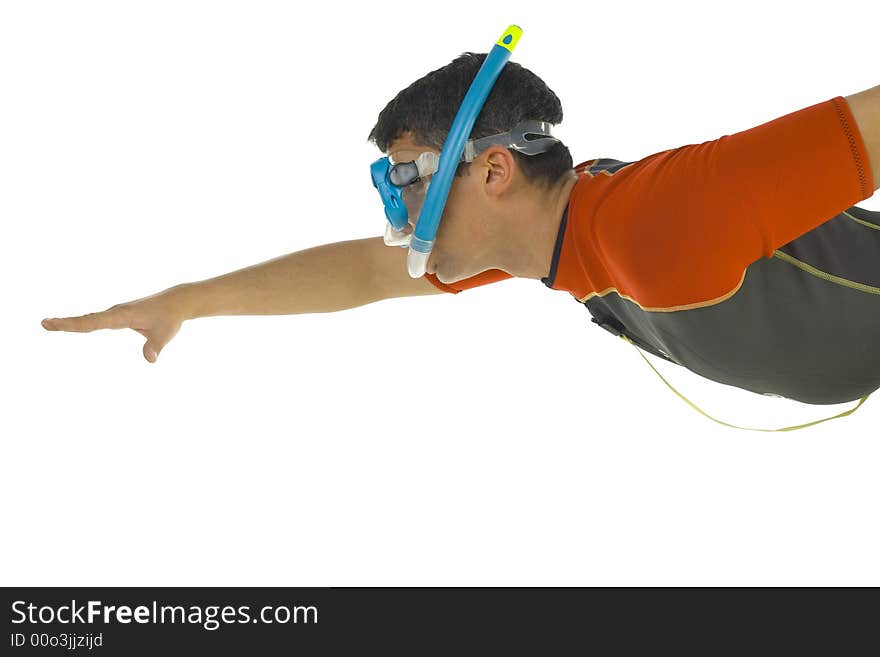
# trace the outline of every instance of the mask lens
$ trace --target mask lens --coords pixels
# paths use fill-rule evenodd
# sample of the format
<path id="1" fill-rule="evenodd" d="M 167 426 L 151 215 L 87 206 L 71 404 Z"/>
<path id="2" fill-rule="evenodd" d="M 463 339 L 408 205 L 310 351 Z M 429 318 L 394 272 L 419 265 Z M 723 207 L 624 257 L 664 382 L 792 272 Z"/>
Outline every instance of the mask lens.
<path id="1" fill-rule="evenodd" d="M 415 161 L 395 164 L 391 170 L 389 178 L 393 185 L 404 186 L 408 185 L 419 177 L 418 170 Z"/>

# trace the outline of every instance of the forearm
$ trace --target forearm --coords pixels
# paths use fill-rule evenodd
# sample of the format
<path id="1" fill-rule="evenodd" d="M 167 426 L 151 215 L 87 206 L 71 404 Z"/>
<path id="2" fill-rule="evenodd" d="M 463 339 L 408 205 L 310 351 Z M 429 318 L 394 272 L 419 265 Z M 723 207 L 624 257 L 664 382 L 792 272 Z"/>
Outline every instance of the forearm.
<path id="1" fill-rule="evenodd" d="M 188 318 L 222 315 L 263 315 L 332 312 L 359 306 L 377 300 L 368 290 L 371 279 L 369 259 L 365 255 L 364 240 L 351 240 L 318 246 L 289 254 L 213 278 L 178 286 L 172 290 Z"/>
<path id="2" fill-rule="evenodd" d="M 857 123 L 868 153 L 869 163 L 873 176 L 873 189 L 877 190 L 880 186 L 880 85 L 846 97 L 845 97 Z"/>

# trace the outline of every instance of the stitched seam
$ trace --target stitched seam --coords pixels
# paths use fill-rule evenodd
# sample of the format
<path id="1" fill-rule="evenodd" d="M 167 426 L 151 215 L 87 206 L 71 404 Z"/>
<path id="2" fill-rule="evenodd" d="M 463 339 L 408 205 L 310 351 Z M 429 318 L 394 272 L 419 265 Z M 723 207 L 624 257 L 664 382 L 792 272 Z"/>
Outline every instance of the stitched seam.
<path id="1" fill-rule="evenodd" d="M 868 227 L 874 230 L 880 230 L 880 225 L 869 222 L 869 221 L 857 218 L 845 211 L 841 214 L 843 214 L 850 219 L 855 222 Z"/>
<path id="2" fill-rule="evenodd" d="M 833 275 L 818 269 L 780 250 L 776 250 L 773 256 L 796 267 L 815 277 L 828 281 L 835 284 L 872 294 L 880 295 L 880 287 L 871 286 Z"/>
<path id="3" fill-rule="evenodd" d="M 611 287 L 599 292 L 592 291 L 582 298 L 574 297 L 581 303 L 585 303 L 595 296 L 603 297 L 610 293 L 616 293 L 619 297 L 630 301 L 639 307 L 641 310 L 649 312 L 673 312 L 713 306 L 725 301 L 739 291 L 745 279 L 748 268 L 744 268 L 742 277 L 736 287 L 721 296 L 705 301 L 688 304 L 669 307 L 654 307 L 644 306 L 638 301 L 632 297 L 619 291 L 617 288 Z"/>
<path id="4" fill-rule="evenodd" d="M 843 110 L 840 106 L 836 97 L 833 101 L 838 117 L 840 123 L 848 140 L 853 158 L 857 168 L 862 194 L 868 197 L 868 189 L 863 164 L 856 143 L 856 141 L 849 126 L 846 116 Z"/>

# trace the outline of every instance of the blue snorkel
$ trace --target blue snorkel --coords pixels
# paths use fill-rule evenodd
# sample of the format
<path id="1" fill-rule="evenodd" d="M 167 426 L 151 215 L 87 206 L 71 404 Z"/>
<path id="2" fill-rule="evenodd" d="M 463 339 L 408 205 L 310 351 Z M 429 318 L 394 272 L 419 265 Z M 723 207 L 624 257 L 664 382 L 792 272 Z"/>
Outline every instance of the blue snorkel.
<path id="1" fill-rule="evenodd" d="M 522 33 L 521 28 L 512 24 L 503 33 L 486 57 L 463 100 L 451 127 L 440 155 L 439 166 L 428 188 L 415 230 L 410 242 L 407 263 L 409 275 L 414 279 L 424 276 L 428 260 L 434 245 L 436 235 L 455 172 L 464 148 L 476 120 L 494 84 L 510 57 Z M 397 219 L 389 216 L 389 220 Z"/>

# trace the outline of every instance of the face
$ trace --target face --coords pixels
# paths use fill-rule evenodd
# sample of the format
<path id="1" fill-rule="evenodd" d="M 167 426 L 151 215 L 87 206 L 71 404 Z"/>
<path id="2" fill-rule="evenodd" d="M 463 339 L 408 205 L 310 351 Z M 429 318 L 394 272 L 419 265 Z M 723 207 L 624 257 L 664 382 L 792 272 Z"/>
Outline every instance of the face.
<path id="1" fill-rule="evenodd" d="M 433 249 L 428 261 L 426 271 L 435 274 L 440 281 L 448 284 L 474 275 L 491 267 L 485 263 L 487 247 L 493 237 L 488 230 L 492 222 L 479 221 L 480 197 L 476 194 L 479 177 L 472 174 L 472 170 L 481 170 L 476 161 L 471 164 L 471 175 L 455 176 L 446 202 Z M 422 152 L 430 151 L 439 154 L 439 150 L 419 145 L 407 134 L 398 138 L 390 145 L 387 155 L 392 163 L 415 160 Z M 414 228 L 417 223 L 417 217 L 409 216 L 409 223 Z"/>

